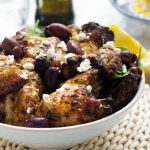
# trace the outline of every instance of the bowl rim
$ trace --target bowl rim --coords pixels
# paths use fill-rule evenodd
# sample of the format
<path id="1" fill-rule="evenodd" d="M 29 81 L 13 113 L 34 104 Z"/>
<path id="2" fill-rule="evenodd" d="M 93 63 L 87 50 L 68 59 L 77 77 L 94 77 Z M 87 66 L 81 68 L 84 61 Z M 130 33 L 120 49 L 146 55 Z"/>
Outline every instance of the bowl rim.
<path id="1" fill-rule="evenodd" d="M 150 23 L 150 19 L 143 18 L 141 17 L 133 16 L 129 14 L 125 11 L 121 9 L 117 4 L 116 6 L 116 1 L 118 0 L 110 0 L 111 4 L 115 7 L 113 8 L 117 8 L 115 9 L 117 10 L 123 15 L 130 18 L 131 19 L 132 19 L 143 22 L 148 23 Z"/>
<path id="2" fill-rule="evenodd" d="M 18 126 L 12 125 L 1 123 L 0 124 L 0 129 L 1 127 L 8 128 L 17 130 L 28 131 L 45 131 L 43 132 L 52 131 L 50 132 L 59 131 L 70 130 L 79 128 L 83 128 L 91 126 L 95 124 L 100 124 L 101 122 L 109 120 L 118 115 L 118 114 L 124 112 L 122 111 L 127 111 L 135 102 L 136 104 L 136 102 L 140 97 L 144 89 L 145 83 L 145 77 L 144 70 L 142 76 L 140 83 L 139 82 L 139 87 L 137 92 L 133 99 L 124 107 L 116 112 L 108 116 L 98 120 L 87 123 L 77 125 L 62 127 L 45 128 L 31 128 Z"/>

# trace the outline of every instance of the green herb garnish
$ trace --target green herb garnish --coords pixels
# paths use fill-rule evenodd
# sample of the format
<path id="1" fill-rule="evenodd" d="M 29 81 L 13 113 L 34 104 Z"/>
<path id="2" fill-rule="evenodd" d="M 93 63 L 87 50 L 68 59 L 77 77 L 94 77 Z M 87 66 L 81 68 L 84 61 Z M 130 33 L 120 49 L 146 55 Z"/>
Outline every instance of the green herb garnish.
<path id="1" fill-rule="evenodd" d="M 122 51 L 130 51 L 128 48 L 124 47 L 116 47 L 118 48 Z"/>
<path id="2" fill-rule="evenodd" d="M 116 79 L 124 77 L 128 75 L 129 75 L 129 71 L 127 69 L 126 65 L 123 65 L 122 68 L 117 70 L 112 77 L 114 79 Z"/>
<path id="3" fill-rule="evenodd" d="M 43 37 L 44 36 L 44 32 L 38 27 L 39 25 L 39 20 L 37 20 L 35 26 L 30 25 L 26 25 L 26 28 L 29 33 L 34 36 L 38 36 Z"/>

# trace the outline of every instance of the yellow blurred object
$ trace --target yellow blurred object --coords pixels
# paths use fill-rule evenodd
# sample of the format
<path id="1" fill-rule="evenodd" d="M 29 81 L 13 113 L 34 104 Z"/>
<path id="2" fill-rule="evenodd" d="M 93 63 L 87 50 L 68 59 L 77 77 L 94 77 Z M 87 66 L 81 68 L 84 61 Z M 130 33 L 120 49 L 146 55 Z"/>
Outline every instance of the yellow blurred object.
<path id="1" fill-rule="evenodd" d="M 133 4 L 132 5 L 133 9 L 139 13 L 144 15 L 145 16 L 150 16 L 150 0 L 134 0 Z"/>
<path id="2" fill-rule="evenodd" d="M 144 0 L 145 2 L 150 3 L 150 0 Z"/>
<path id="3" fill-rule="evenodd" d="M 146 83 L 147 81 L 150 85 L 150 51 L 148 51 L 137 41 L 128 33 L 125 31 L 119 26 L 115 24 L 113 24 L 108 27 L 114 32 L 115 38 L 115 46 L 118 47 L 123 47 L 127 48 L 137 55 L 138 55 L 140 47 L 142 48 L 141 57 L 141 62 L 143 66 L 145 72 L 146 78 Z"/>
<path id="4" fill-rule="evenodd" d="M 147 51 L 143 57 L 142 56 L 141 62 L 143 66 L 145 73 L 146 78 L 146 82 L 150 84 L 150 51 Z"/>
<path id="5" fill-rule="evenodd" d="M 115 38 L 115 46 L 118 47 L 124 47 L 132 51 L 133 53 L 138 54 L 139 52 L 140 47 L 142 47 L 142 56 L 143 56 L 146 50 L 145 49 L 141 44 L 137 41 L 128 33 L 119 26 L 115 24 L 113 24 L 108 27 L 114 32 Z"/>

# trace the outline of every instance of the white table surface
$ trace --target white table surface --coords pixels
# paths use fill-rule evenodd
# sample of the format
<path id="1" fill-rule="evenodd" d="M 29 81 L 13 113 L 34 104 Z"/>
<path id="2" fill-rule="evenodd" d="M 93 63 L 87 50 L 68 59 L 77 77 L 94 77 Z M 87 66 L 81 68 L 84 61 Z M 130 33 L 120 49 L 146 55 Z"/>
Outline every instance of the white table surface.
<path id="1" fill-rule="evenodd" d="M 120 25 L 123 27 L 125 27 L 125 23 L 127 23 L 122 19 L 124 19 L 122 15 L 116 11 L 114 7 L 111 4 L 109 0 L 73 0 L 74 11 L 75 15 L 75 24 L 80 25 L 81 25 L 90 21 L 94 21 L 99 23 L 103 25 L 108 25 L 112 23 L 115 23 Z M 1 20 L 0 27 L 0 41 L 6 36 L 12 36 L 19 28 L 23 28 L 19 25 L 16 24 L 20 22 L 14 22 L 18 19 L 19 21 L 19 16 L 17 13 L 15 17 L 15 13 L 17 12 L 13 11 L 13 13 L 5 13 L 5 17 L 3 11 L 6 10 L 6 8 L 1 5 L 4 0 L 0 0 L 0 16 Z M 5 0 L 5 2 L 8 1 L 16 1 L 17 3 L 22 1 L 23 4 L 25 1 L 29 1 L 28 12 L 26 13 L 27 17 L 26 23 L 29 24 L 33 25 L 34 23 L 34 18 L 35 14 L 36 6 L 35 0 Z M 135 35 L 133 34 L 136 38 L 142 41 L 143 41 L 143 39 L 144 35 L 139 32 L 134 31 Z M 135 30 L 132 26 L 129 28 L 127 26 L 126 28 L 129 32 L 131 31 L 130 28 L 133 28 Z M 7 9 L 10 7 L 12 7 L 10 4 Z M 150 47 L 149 41 L 148 44 L 146 43 Z M 17 7 L 17 5 L 14 6 Z M 135 34 L 138 33 L 138 35 Z"/>

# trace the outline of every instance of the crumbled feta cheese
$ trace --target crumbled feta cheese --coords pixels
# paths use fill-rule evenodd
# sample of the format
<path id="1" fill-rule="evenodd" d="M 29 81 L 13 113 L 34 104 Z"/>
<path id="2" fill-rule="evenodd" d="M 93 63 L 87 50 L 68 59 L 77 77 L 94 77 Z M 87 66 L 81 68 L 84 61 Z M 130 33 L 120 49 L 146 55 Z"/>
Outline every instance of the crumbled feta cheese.
<path id="1" fill-rule="evenodd" d="M 14 55 L 8 55 L 8 62 L 9 64 L 13 64 L 14 62 Z"/>
<path id="2" fill-rule="evenodd" d="M 89 92 L 87 93 L 91 93 L 92 89 L 92 86 L 88 85 L 86 88 L 86 90 Z"/>
<path id="3" fill-rule="evenodd" d="M 80 67 L 77 67 L 77 71 L 80 72 L 84 72 L 92 68 L 91 63 L 89 59 L 85 59 L 85 60 L 81 62 Z"/>
<path id="4" fill-rule="evenodd" d="M 103 47 L 111 49 L 115 51 L 116 52 L 120 53 L 121 51 L 121 49 L 115 47 L 114 42 L 112 41 L 108 41 L 107 43 L 103 45 Z"/>
<path id="5" fill-rule="evenodd" d="M 64 56 L 65 58 L 66 59 L 72 57 L 74 57 L 76 55 L 72 53 L 69 53 Z"/>
<path id="6" fill-rule="evenodd" d="M 33 108 L 28 107 L 26 111 L 28 115 L 29 114 L 33 113 Z"/>
<path id="7" fill-rule="evenodd" d="M 64 62 L 65 61 L 61 61 L 60 64 L 62 65 Z"/>
<path id="8" fill-rule="evenodd" d="M 84 32 L 80 32 L 78 35 L 79 40 L 82 40 L 80 41 L 87 39 L 88 39 L 88 38 Z"/>
<path id="9" fill-rule="evenodd" d="M 112 41 L 108 41 L 107 43 L 103 45 L 103 47 L 108 48 L 114 50 L 115 48 L 114 42 Z"/>
<path id="10" fill-rule="evenodd" d="M 56 46 L 63 49 L 64 51 L 68 51 L 67 47 L 64 41 L 62 41 Z"/>
<path id="11" fill-rule="evenodd" d="M 127 68 L 125 64 L 123 64 L 122 68 L 122 72 L 125 73 L 127 73 Z"/>
<path id="12" fill-rule="evenodd" d="M 49 46 L 50 45 L 50 41 L 49 40 L 45 40 L 41 42 L 43 43 L 42 44 L 46 45 L 44 46 Z"/>
<path id="13" fill-rule="evenodd" d="M 24 70 L 25 69 L 30 70 L 34 70 L 34 64 L 33 64 L 29 62 L 23 65 Z"/>
<path id="14" fill-rule="evenodd" d="M 0 67 L 2 67 L 6 64 L 4 62 L 0 61 Z"/>
<path id="15" fill-rule="evenodd" d="M 52 48 L 48 49 L 47 54 L 47 58 L 50 59 L 54 56 L 55 52 L 55 48 L 51 47 Z"/>
<path id="16" fill-rule="evenodd" d="M 50 96 L 47 94 L 43 94 L 42 96 L 43 100 L 45 100 Z"/>
<path id="17" fill-rule="evenodd" d="M 19 76 L 24 79 L 28 79 L 28 74 L 27 76 L 26 72 L 22 72 L 24 73 Z"/>

